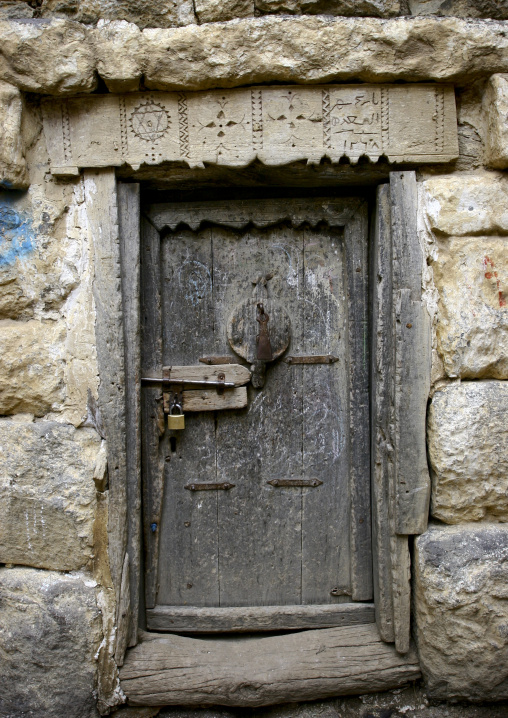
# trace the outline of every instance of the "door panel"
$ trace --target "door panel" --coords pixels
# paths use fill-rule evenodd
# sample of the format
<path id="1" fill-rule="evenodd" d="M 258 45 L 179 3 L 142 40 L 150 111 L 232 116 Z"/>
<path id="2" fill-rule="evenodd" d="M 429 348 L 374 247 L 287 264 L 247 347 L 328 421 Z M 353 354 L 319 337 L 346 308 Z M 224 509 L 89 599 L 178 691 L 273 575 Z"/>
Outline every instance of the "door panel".
<path id="1" fill-rule="evenodd" d="M 236 363 L 246 363 L 231 350 L 225 330 L 235 306 L 253 296 L 279 301 L 291 319 L 291 342 L 286 355 L 332 355 L 339 360 L 329 364 L 290 364 L 281 359 L 268 366 L 263 389 L 248 388 L 248 407 L 242 410 L 187 414 L 185 431 L 165 433 L 161 440 L 164 463 L 164 485 L 159 543 L 157 606 L 234 607 L 320 605 L 351 601 L 352 588 L 351 567 L 356 558 L 352 556 L 351 425 L 350 396 L 356 394 L 351 383 L 351 305 L 361 305 L 361 316 L 366 316 L 366 284 L 352 296 L 351 253 L 348 236 L 341 227 L 301 225 L 295 229 L 288 221 L 270 227 L 235 230 L 211 224 L 194 231 L 179 227 L 161 239 L 162 365 L 196 365 L 202 356 L 230 356 Z M 235 484 L 229 491 L 188 491 L 183 487 L 190 482 L 224 482 Z M 319 479 L 319 486 L 275 487 L 267 481 L 286 479 Z M 264 285 L 255 280 L 272 275 Z"/>

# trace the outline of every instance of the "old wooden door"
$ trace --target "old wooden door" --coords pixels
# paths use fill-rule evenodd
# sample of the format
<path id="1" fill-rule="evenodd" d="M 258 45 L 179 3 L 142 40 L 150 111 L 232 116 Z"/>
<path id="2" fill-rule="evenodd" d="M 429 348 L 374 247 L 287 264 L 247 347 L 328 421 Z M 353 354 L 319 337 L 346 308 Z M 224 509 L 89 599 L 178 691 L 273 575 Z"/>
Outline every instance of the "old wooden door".
<path id="1" fill-rule="evenodd" d="M 249 366 L 230 346 L 227 325 L 239 306 L 254 296 L 278 303 L 290 320 L 290 344 L 284 355 L 267 366 L 264 388 L 248 387 L 248 406 L 238 410 L 186 413 L 184 431 L 169 431 L 161 422 L 161 389 L 145 388 L 142 395 L 143 479 L 147 628 L 182 631 L 252 630 L 333 625 L 374 620 L 371 613 L 353 601 L 368 601 L 372 596 L 370 530 L 368 371 L 368 313 L 367 208 L 364 200 L 323 198 L 151 205 L 145 208 L 142 223 L 142 372 L 160 377 L 163 366 L 197 366 L 203 357 L 222 357 Z M 233 484 L 231 489 L 188 490 L 199 484 Z"/>

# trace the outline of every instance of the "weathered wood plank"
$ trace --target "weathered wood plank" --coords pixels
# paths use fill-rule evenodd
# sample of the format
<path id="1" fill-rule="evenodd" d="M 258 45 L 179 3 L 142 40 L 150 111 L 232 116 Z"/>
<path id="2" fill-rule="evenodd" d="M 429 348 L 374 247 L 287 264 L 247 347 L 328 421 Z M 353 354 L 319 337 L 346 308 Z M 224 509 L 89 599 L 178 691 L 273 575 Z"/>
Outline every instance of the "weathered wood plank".
<path id="1" fill-rule="evenodd" d="M 391 212 L 390 214 L 390 185 L 381 185 L 377 192 L 377 204 L 373 223 L 371 260 L 372 304 L 371 401 L 371 467 L 374 601 L 376 613 L 376 621 L 382 640 L 394 642 L 393 581 L 391 559 L 390 530 L 390 472 L 393 472 L 394 363 Z"/>
<path id="2" fill-rule="evenodd" d="M 349 331 L 350 391 L 350 450 L 351 530 L 351 572 L 353 600 L 368 600 L 372 598 L 372 559 L 371 536 L 370 473 L 369 342 L 369 323 L 367 302 L 361 302 L 356 299 L 368 295 L 368 221 L 367 204 L 364 202 L 355 213 L 345 229 L 345 235 L 349 317 L 348 321 Z"/>
<path id="3" fill-rule="evenodd" d="M 182 395 L 183 401 L 183 412 L 190 412 L 213 411 L 219 411 L 244 408 L 248 405 L 247 387 L 240 387 L 236 389 L 229 389 L 220 394 L 215 390 L 195 390 L 183 391 Z"/>
<path id="4" fill-rule="evenodd" d="M 94 273 L 93 292 L 95 304 L 97 357 L 100 379 L 98 394 L 98 403 L 107 444 L 109 484 L 108 550 L 109 563 L 117 601 L 119 602 L 123 568 L 128 539 L 126 462 L 125 455 L 125 380 L 123 318 L 121 287 L 121 271 L 117 197 L 115 173 L 113 169 L 84 171 L 84 180 L 87 208 L 88 228 L 94 255 Z"/>
<path id="5" fill-rule="evenodd" d="M 328 353 L 341 356 L 341 362 L 325 365 L 304 365 L 299 367 L 302 384 L 302 432 L 303 476 L 314 476 L 324 482 L 317 490 L 302 491 L 302 603 L 336 603 L 349 600 L 352 593 L 351 584 L 350 527 L 351 509 L 349 480 L 349 371 L 347 335 L 348 306 L 346 297 L 347 283 L 345 272 L 346 261 L 343 234 L 340 229 L 323 228 L 317 229 L 305 228 L 304 236 L 303 318 L 304 322 L 302 343 L 293 347 L 303 354 Z M 355 297 L 356 302 L 366 304 L 367 297 L 366 292 Z M 292 366 L 287 370 L 296 378 L 296 367 Z M 332 589 L 337 589 L 340 593 L 331 594 Z M 322 520 L 326 510 L 327 520 Z"/>
<path id="6" fill-rule="evenodd" d="M 218 495 L 219 559 L 221 606 L 292 605 L 301 603 L 301 488 L 275 488 L 267 483 L 270 479 L 302 476 L 302 418 L 301 380 L 284 363 L 278 362 L 269 366 L 264 388 L 259 392 L 249 388 L 251 397 L 247 411 L 217 415 L 217 480 L 233 482 L 235 489 Z M 297 292 L 302 280 L 303 233 L 281 224 L 271 229 L 249 229 L 240 237 L 238 233 L 222 227 L 213 227 L 214 259 L 214 302 L 216 309 L 217 342 L 213 351 L 222 354 L 227 348 L 223 328 L 236 305 L 253 296 L 253 283 L 258 278 L 274 275 L 265 288 L 263 279 L 254 289 L 259 300 L 269 298 L 284 306 L 291 316 L 292 340 L 298 345 L 302 337 L 302 304 Z M 251 320 L 257 324 L 255 314 Z"/>
<path id="7" fill-rule="evenodd" d="M 251 377 L 251 373 L 248 367 L 238 364 L 219 364 L 211 366 L 201 365 L 190 365 L 163 367 L 170 370 L 170 379 L 178 381 L 219 381 L 219 375 L 224 375 L 223 382 L 234 383 L 237 388 L 244 385 L 250 381 Z"/>
<path id="8" fill-rule="evenodd" d="M 392 546 L 391 552 L 394 614 L 394 631 L 395 647 L 399 653 L 404 654 L 410 650 L 410 627 L 411 593 L 410 557 L 407 536 L 395 536 L 391 538 Z"/>
<path id="9" fill-rule="evenodd" d="M 294 633 L 274 637 L 203 640 L 175 635 L 145 634 L 143 641 L 129 652 L 120 674 L 121 685 L 130 705 L 204 705 L 259 706 L 386 690 L 401 686 L 420 677 L 418 662 L 414 649 L 404 657 L 398 654 L 394 647 L 381 641 L 374 624 L 364 626 L 344 627 Z"/>
<path id="10" fill-rule="evenodd" d="M 149 630 L 191 633 L 198 632 L 248 632 L 286 630 L 294 630 L 368 624 L 375 621 L 373 604 L 348 604 L 310 606 L 271 606 L 240 608 L 203 608 L 160 606 L 147 611 L 147 625 Z"/>
<path id="11" fill-rule="evenodd" d="M 306 222 L 315 225 L 321 221 L 325 221 L 331 226 L 345 226 L 355 208 L 359 204 L 359 200 L 326 197 L 313 199 L 303 198 L 286 198 L 282 201 L 269 199 L 237 200 L 234 204 L 234 213 L 230 202 L 220 201 L 154 204 L 149 207 L 149 214 L 154 224 L 160 232 L 163 228 L 176 229 L 181 223 L 197 231 L 203 222 L 213 222 L 230 228 L 241 229 L 252 223 L 257 227 L 267 227 L 288 218 L 296 228 Z"/>
<path id="12" fill-rule="evenodd" d="M 131 607 L 130 584 L 130 565 L 128 552 L 125 555 L 120 594 L 120 599 L 117 605 L 116 620 L 117 634 L 115 652 L 115 661 L 118 666 L 123 665 L 124 656 L 129 641 L 131 629 L 131 620 L 132 616 Z"/>
<path id="13" fill-rule="evenodd" d="M 430 497 L 430 480 L 426 449 L 426 418 L 427 404 L 430 390 L 431 348 L 431 327 L 430 318 L 426 308 L 421 301 L 412 301 L 409 289 L 401 289 L 395 298 L 396 302 L 396 375 L 395 395 L 396 411 L 396 450 L 397 454 L 396 479 L 395 527 L 398 534 L 421 534 L 427 529 Z"/>
<path id="14" fill-rule="evenodd" d="M 168 432 L 165 454 L 165 491 L 161 527 L 160 559 L 158 573 L 159 590 L 157 604 L 207 606 L 219 605 L 217 499 L 217 491 L 189 491 L 184 488 L 187 483 L 217 482 L 216 459 L 215 415 L 210 412 L 199 412 L 187 415 L 185 431 Z M 220 372 L 216 367 L 198 366 L 199 357 L 214 350 L 214 307 L 212 289 L 212 275 L 213 259 L 211 230 L 207 228 L 197 233 L 184 229 L 166 235 L 162 241 L 163 309 L 163 364 L 193 369 L 211 377 Z"/>
<path id="15" fill-rule="evenodd" d="M 417 232 L 417 194 L 415 172 L 393 172 L 390 176 L 390 184 L 393 248 L 393 272 L 396 320 L 395 398 L 396 488 L 395 530 L 399 534 L 420 534 L 427 527 L 430 495 L 430 481 L 426 451 L 426 410 L 430 387 L 431 346 L 429 317 L 422 300 L 422 279 L 423 255 Z"/>
<path id="16" fill-rule="evenodd" d="M 156 598 L 157 586 L 157 573 L 163 487 L 163 451 L 160 420 L 162 412 L 159 389 L 147 387 L 142 390 L 141 412 L 142 440 L 142 464 L 143 484 L 142 488 L 143 504 L 143 519 L 145 555 L 145 599 L 147 607 L 154 607 Z M 161 307 L 160 237 L 154 227 L 143 217 L 141 221 L 141 304 L 142 326 L 141 349 L 141 370 L 143 375 L 162 366 L 161 325 Z"/>
<path id="17" fill-rule="evenodd" d="M 142 543 L 141 528 L 141 416 L 140 393 L 140 265 L 140 200 L 138 184 L 119 183 L 118 189 L 120 248 L 124 326 L 125 368 L 126 434 L 125 440 L 127 481 L 128 517 L 128 550 L 129 558 L 131 623 L 128 645 L 135 645 L 137 641 L 139 602 L 141 579 L 141 563 L 140 556 Z"/>

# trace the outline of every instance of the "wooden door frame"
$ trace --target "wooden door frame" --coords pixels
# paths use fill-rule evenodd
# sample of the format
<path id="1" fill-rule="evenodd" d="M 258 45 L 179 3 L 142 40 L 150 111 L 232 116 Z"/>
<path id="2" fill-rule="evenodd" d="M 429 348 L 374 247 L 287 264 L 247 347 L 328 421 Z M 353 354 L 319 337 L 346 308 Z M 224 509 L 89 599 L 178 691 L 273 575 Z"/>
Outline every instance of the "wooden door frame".
<path id="1" fill-rule="evenodd" d="M 372 500 L 374 596 L 377 628 L 383 642 L 395 643 L 399 664 L 407 667 L 374 689 L 390 688 L 415 675 L 415 658 L 410 646 L 410 573 L 409 536 L 423 532 L 427 523 L 430 486 L 426 456 L 425 421 L 430 382 L 430 320 L 422 299 L 423 255 L 417 232 L 417 185 L 414 171 L 393 171 L 388 184 L 379 185 L 370 243 L 372 300 L 371 349 L 371 486 Z M 140 605 L 142 563 L 141 552 L 140 391 L 139 339 L 140 335 L 139 298 L 140 287 L 139 252 L 140 185 L 117 182 L 113 168 L 84 171 L 89 235 L 93 246 L 97 353 L 100 377 L 97 422 L 107 441 L 109 480 L 108 554 L 117 605 L 116 663 L 122 666 L 127 648 L 136 646 L 143 614 Z M 293 693 L 286 700 L 306 700 L 344 692 L 343 676 L 331 686 L 310 688 L 307 682 L 299 693 Z M 131 702 L 141 705 L 163 705 L 152 700 L 183 701 L 182 694 L 174 693 L 150 698 L 126 690 L 129 675 L 127 664 L 120 677 Z M 132 665 L 140 651 L 152 651 L 154 661 L 162 644 L 169 645 L 166 635 L 156 650 L 155 633 L 130 652 Z M 282 700 L 270 695 L 261 704 L 251 697 L 238 695 L 233 705 L 261 705 Z M 365 630 L 359 627 L 320 630 L 324 646 L 327 631 Z M 220 692 L 212 697 L 219 703 Z M 356 683 L 360 693 L 364 684 Z M 153 669 L 156 675 L 161 660 Z"/>

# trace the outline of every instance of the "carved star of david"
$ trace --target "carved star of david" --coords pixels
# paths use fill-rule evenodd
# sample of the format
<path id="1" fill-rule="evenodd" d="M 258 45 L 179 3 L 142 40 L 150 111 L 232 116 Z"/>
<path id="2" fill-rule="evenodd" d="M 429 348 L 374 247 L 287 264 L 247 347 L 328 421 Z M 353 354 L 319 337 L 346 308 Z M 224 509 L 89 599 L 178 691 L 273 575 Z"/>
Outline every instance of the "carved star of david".
<path id="1" fill-rule="evenodd" d="M 169 115 L 163 105 L 156 103 L 152 100 L 149 100 L 145 103 L 140 103 L 132 112 L 130 118 L 130 124 L 133 133 L 142 140 L 154 142 L 160 139 L 165 135 L 169 128 L 171 123 Z"/>

